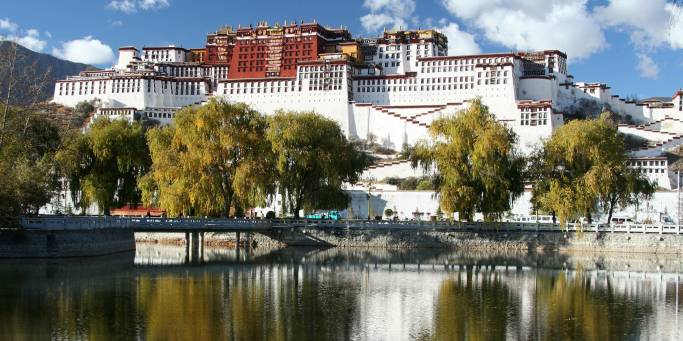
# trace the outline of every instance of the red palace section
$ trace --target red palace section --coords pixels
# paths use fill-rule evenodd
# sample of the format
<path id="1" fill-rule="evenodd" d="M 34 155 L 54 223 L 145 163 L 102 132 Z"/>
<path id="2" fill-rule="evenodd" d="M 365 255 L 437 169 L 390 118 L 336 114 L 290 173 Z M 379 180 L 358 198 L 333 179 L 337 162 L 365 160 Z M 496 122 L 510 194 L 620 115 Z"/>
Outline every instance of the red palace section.
<path id="1" fill-rule="evenodd" d="M 235 30 L 229 27 L 221 28 L 216 32 L 208 35 L 205 55 L 203 62 L 209 65 L 229 65 L 228 79 L 284 77 L 296 77 L 296 66 L 298 62 L 318 60 L 320 54 L 328 52 L 335 52 L 336 46 L 341 43 L 353 41 L 350 33 L 345 29 L 332 29 L 326 28 L 316 23 L 267 26 L 264 22 L 255 27 L 242 27 Z"/>

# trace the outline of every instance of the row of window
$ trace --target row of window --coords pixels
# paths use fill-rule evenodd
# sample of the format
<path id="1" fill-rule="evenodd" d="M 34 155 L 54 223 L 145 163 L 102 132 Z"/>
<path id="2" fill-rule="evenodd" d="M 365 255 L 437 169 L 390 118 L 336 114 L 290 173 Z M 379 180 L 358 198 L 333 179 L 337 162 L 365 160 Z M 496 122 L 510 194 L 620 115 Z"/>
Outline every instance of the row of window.
<path id="1" fill-rule="evenodd" d="M 474 70 L 474 66 L 461 66 L 459 67 L 429 67 L 425 68 L 425 67 L 420 68 L 420 69 L 422 73 L 431 73 L 452 72 L 459 72 L 472 71 Z"/>
<path id="2" fill-rule="evenodd" d="M 328 65 L 326 66 L 302 66 L 300 70 L 302 72 L 314 72 L 333 71 L 342 71 L 346 68 L 342 65 Z"/>
<path id="3" fill-rule="evenodd" d="M 165 67 L 161 68 L 163 72 L 171 76 L 178 77 L 200 77 L 204 76 L 203 71 L 202 73 L 202 68 L 198 67 L 178 67 L 172 66 L 174 67 Z"/>
<path id="4" fill-rule="evenodd" d="M 98 84 L 98 89 L 97 93 L 102 94 L 106 93 L 106 81 L 86 81 L 84 82 L 59 82 L 58 93 L 60 96 L 67 95 L 76 95 L 76 86 L 78 89 L 78 95 L 95 94 L 95 85 Z"/>
<path id="5" fill-rule="evenodd" d="M 173 118 L 175 115 L 175 113 L 165 112 L 144 112 L 144 115 L 149 118 L 169 119 Z"/>
<path id="6" fill-rule="evenodd" d="M 356 91 L 360 93 L 373 92 L 385 92 L 408 91 L 433 91 L 456 90 L 467 90 L 475 88 L 473 83 L 467 83 L 465 84 L 434 85 L 412 86 L 376 86 L 356 87 Z"/>
<path id="7" fill-rule="evenodd" d="M 275 39 L 282 41 L 282 38 L 278 37 L 277 38 L 255 39 L 254 38 L 250 39 L 238 40 L 240 45 L 263 45 L 267 44 L 271 42 Z M 314 36 L 304 36 L 306 37 L 284 38 L 284 42 L 291 42 L 312 41 Z M 244 48 L 247 52 L 246 47 L 240 47 L 240 51 Z"/>
<path id="8" fill-rule="evenodd" d="M 112 93 L 131 92 L 139 92 L 140 88 L 141 80 L 139 79 L 116 79 L 112 81 Z"/>
<path id="9" fill-rule="evenodd" d="M 342 78 L 344 74 L 345 73 L 339 72 L 330 72 L 325 74 L 321 73 L 307 73 L 301 74 L 300 78 L 305 79 L 313 79 L 334 78 Z"/>
<path id="10" fill-rule="evenodd" d="M 643 174 L 650 173 L 665 173 L 665 171 L 667 170 L 663 169 L 641 168 L 643 169 L 639 169 L 639 171 Z"/>
<path id="11" fill-rule="evenodd" d="M 409 44 L 405 46 L 407 50 L 413 49 L 418 50 L 433 50 L 435 45 L 431 44 Z M 379 47 L 379 52 L 390 51 L 400 51 L 400 45 L 390 45 L 386 47 L 386 49 L 382 46 Z"/>
<path id="12" fill-rule="evenodd" d="M 430 67 L 431 66 L 447 66 L 468 65 L 473 66 L 479 64 L 509 63 L 513 62 L 512 61 L 512 57 L 498 57 L 494 58 L 477 58 L 455 59 L 432 61 L 423 61 L 420 66 Z"/>
<path id="13" fill-rule="evenodd" d="M 666 162 L 663 160 L 651 160 L 647 161 L 630 161 L 630 166 L 634 167 L 653 166 L 666 166 Z"/>
<path id="14" fill-rule="evenodd" d="M 177 95 L 201 95 L 201 89 L 200 82 L 181 82 L 161 81 L 159 85 L 159 91 L 157 91 L 157 81 L 145 81 L 146 85 L 146 89 L 148 93 L 152 92 L 155 93 L 159 92 L 163 94 L 168 92 L 166 91 L 170 86 L 170 93 Z"/>
<path id="15" fill-rule="evenodd" d="M 374 85 L 397 84 L 437 84 L 444 83 L 473 82 L 475 78 L 472 76 L 462 76 L 458 77 L 447 77 L 425 78 L 419 78 L 419 83 L 417 78 L 410 78 L 388 79 L 378 79 L 362 80 L 358 80 L 358 85 Z"/>
<path id="16" fill-rule="evenodd" d="M 108 117 L 115 116 L 133 116 L 135 110 L 131 109 L 108 109 L 106 110 L 100 110 L 99 114 L 97 115 L 104 116 L 110 116 Z"/>
<path id="17" fill-rule="evenodd" d="M 534 112 L 530 113 L 523 109 L 521 114 L 520 121 L 521 126 L 529 126 L 548 125 L 548 112 L 544 111 Z M 535 109 L 537 108 L 532 108 Z"/>
<path id="18" fill-rule="evenodd" d="M 232 89 L 228 90 L 226 87 L 223 91 L 223 94 L 245 94 L 272 93 L 289 92 L 293 92 L 297 89 L 302 92 L 301 84 L 297 87 L 281 87 L 259 88 L 242 88 Z"/>

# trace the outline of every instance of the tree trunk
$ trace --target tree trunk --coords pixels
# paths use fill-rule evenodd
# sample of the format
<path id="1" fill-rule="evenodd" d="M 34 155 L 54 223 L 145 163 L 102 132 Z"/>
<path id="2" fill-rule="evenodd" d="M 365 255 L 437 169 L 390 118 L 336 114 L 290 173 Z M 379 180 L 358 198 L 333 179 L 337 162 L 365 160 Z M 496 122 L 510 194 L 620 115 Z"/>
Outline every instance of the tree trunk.
<path id="1" fill-rule="evenodd" d="M 224 205 L 224 216 L 225 218 L 229 218 L 230 216 L 230 211 L 232 200 L 232 194 L 230 193 L 226 193 L 226 194 L 224 197 L 225 202 Z"/>
<path id="2" fill-rule="evenodd" d="M 3 110 L 3 115 L 2 120 L 0 123 L 0 147 L 2 147 L 3 143 L 7 118 L 11 96 L 11 94 L 15 81 L 14 77 L 15 65 L 16 67 L 17 50 L 18 48 L 15 41 L 15 43 L 11 44 L 11 49 L 10 56 L 7 56 L 7 61 L 10 72 L 7 81 L 7 92 Z"/>
<path id="3" fill-rule="evenodd" d="M 615 205 L 616 205 L 615 200 L 610 200 L 609 204 L 610 206 L 608 211 L 607 224 L 611 224 L 611 220 L 612 218 Z"/>
<path id="4" fill-rule="evenodd" d="M 296 202 L 294 206 L 294 217 L 298 219 L 299 218 L 300 218 L 299 212 L 300 212 L 302 204 L 302 196 L 300 193 L 297 198 Z"/>

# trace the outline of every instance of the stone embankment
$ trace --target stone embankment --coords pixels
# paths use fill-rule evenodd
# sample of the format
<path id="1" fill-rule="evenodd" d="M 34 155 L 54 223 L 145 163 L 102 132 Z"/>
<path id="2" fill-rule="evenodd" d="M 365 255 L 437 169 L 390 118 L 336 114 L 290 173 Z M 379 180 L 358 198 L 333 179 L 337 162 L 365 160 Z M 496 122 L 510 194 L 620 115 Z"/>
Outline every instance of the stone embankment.
<path id="1" fill-rule="evenodd" d="M 368 230 L 317 228 L 295 228 L 291 229 L 279 229 L 264 233 L 241 233 L 241 243 L 250 240 L 255 247 L 312 246 L 337 247 L 394 248 L 398 249 L 413 248 L 437 248 L 492 251 L 493 250 L 544 250 L 606 252 L 628 252 L 674 254 L 683 253 L 683 235 L 676 234 L 593 232 L 574 233 L 548 232 L 502 232 L 490 231 L 480 232 L 470 231 L 466 232 L 401 230 L 397 229 Z M 179 234 L 155 233 L 136 233 L 137 242 L 162 242 L 166 240 L 179 240 L 184 237 Z M 226 246 L 228 241 L 236 241 L 236 233 L 205 233 L 206 245 Z"/>
<path id="2" fill-rule="evenodd" d="M 98 256 L 135 250 L 134 233 L 129 230 L 113 229 L 42 231 L 33 231 L 6 229 L 0 229 L 0 258 L 53 258 Z"/>

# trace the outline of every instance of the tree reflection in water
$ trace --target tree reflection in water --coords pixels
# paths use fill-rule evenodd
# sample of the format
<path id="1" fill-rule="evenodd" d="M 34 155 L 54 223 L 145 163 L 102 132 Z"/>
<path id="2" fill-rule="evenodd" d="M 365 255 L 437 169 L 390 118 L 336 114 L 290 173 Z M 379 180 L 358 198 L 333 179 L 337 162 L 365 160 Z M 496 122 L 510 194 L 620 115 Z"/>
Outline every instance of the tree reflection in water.
<path id="1" fill-rule="evenodd" d="M 433 333 L 421 333 L 419 339 L 450 340 L 622 340 L 639 339 L 643 324 L 652 311 L 650 300 L 635 299 L 615 290 L 611 279 L 607 278 L 600 286 L 590 277 L 579 271 L 571 278 L 564 273 L 536 272 L 533 281 L 507 284 L 500 273 L 475 273 L 468 271 L 466 275 L 444 280 L 439 290 L 435 305 Z M 522 308 L 522 299 L 533 300 L 527 315 Z M 524 289 L 530 289 L 532 294 L 525 298 Z"/>
<path id="2" fill-rule="evenodd" d="M 257 263 L 239 263 L 165 266 L 133 266 L 130 260 L 111 264 L 98 260 L 65 264 L 16 262 L 0 263 L 0 340 L 74 339 L 91 340 L 129 339 L 162 340 L 336 340 L 383 338 L 387 335 L 426 340 L 624 340 L 666 337 L 668 328 L 678 328 L 673 314 L 675 307 L 659 300 L 659 286 L 644 277 L 596 276 L 594 272 L 545 270 L 541 269 L 498 271 L 468 266 L 459 271 L 406 269 L 393 259 L 374 258 L 370 261 L 355 254 L 344 258 L 342 251 L 308 257 L 305 262 L 300 258 L 263 258 Z M 421 269 L 433 269 L 423 257 Z M 394 328 L 395 333 L 383 334 L 381 328 Z M 678 291 L 668 291 L 667 295 L 677 298 Z M 381 262 L 398 264 L 390 269 Z M 418 320 L 407 329 L 402 327 Z"/>
<path id="3" fill-rule="evenodd" d="M 601 284 L 579 271 L 572 279 L 563 272 L 556 276 L 537 275 L 536 301 L 536 313 L 538 324 L 538 339 L 557 340 L 623 340 L 638 339 L 645 318 L 652 313 L 652 305 L 649 300 L 640 300 L 617 292 L 611 279 L 607 278 Z"/>

